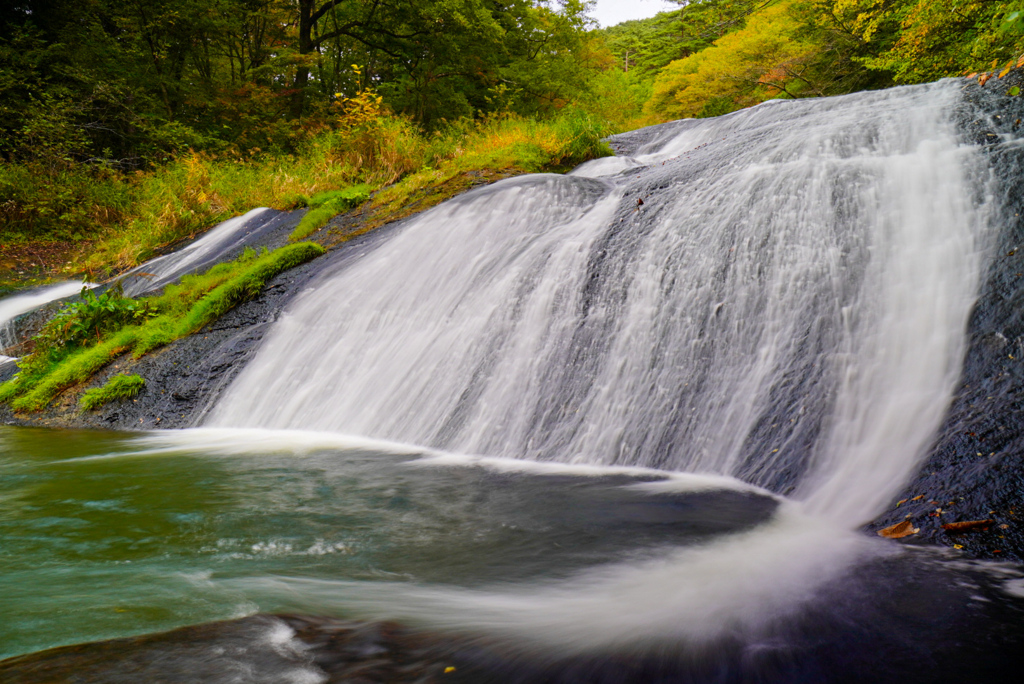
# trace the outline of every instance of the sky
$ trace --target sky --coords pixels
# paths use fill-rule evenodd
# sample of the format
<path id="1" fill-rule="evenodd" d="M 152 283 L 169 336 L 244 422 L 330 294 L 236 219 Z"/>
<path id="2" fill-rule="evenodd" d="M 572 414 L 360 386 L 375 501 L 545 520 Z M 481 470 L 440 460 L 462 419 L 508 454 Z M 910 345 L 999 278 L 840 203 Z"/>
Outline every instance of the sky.
<path id="1" fill-rule="evenodd" d="M 677 9 L 679 5 L 661 0 L 597 0 L 595 8 L 591 14 L 599 22 L 602 27 L 608 27 L 628 20 L 645 18 L 653 16 L 659 12 Z"/>

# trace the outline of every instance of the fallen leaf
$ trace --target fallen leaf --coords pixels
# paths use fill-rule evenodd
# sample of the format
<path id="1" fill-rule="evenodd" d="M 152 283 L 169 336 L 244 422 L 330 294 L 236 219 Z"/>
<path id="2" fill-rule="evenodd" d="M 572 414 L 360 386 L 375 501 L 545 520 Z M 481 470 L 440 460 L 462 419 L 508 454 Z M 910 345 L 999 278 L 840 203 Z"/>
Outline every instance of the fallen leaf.
<path id="1" fill-rule="evenodd" d="M 444 673 L 446 674 L 451 673 L 456 671 L 456 667 L 452 666 L 449 666 L 445 668 Z"/>
<path id="2" fill-rule="evenodd" d="M 1024 56 L 1023 54 L 1017 62 L 1016 66 L 1019 67 L 1024 67 Z"/>
<path id="3" fill-rule="evenodd" d="M 984 86 L 987 81 L 991 78 L 991 73 L 985 73 L 978 77 L 978 81 L 979 85 Z"/>
<path id="4" fill-rule="evenodd" d="M 1013 86 L 1007 93 L 1007 95 L 1010 96 L 1015 97 L 1019 95 L 1021 91 L 1019 86 Z"/>
<path id="5" fill-rule="evenodd" d="M 896 507 L 898 507 L 907 502 L 909 500 L 905 499 L 898 502 L 897 501 Z"/>
<path id="6" fill-rule="evenodd" d="M 1013 60 L 1000 72 L 999 77 L 1001 79 L 1003 78 L 1010 72 L 1014 65 Z"/>
<path id="7" fill-rule="evenodd" d="M 877 535 L 887 538 L 896 539 L 901 538 L 915 534 L 919 532 L 919 528 L 915 528 L 910 520 L 904 520 L 904 521 L 878 531 Z"/>
<path id="8" fill-rule="evenodd" d="M 986 520 L 980 520 L 956 522 L 943 524 L 942 527 L 945 531 L 952 533 L 956 533 L 988 529 L 995 521 L 987 518 Z"/>
<path id="9" fill-rule="evenodd" d="M 918 501 L 924 498 L 924 495 L 919 495 L 917 496 L 912 498 L 911 501 Z"/>

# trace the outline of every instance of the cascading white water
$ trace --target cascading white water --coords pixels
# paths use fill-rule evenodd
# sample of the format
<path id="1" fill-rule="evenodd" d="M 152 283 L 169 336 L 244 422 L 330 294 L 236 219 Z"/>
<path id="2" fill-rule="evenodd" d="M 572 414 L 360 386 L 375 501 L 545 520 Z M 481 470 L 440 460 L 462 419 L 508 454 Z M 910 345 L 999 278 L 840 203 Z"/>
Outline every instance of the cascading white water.
<path id="1" fill-rule="evenodd" d="M 775 102 L 721 118 L 673 125 L 673 134 L 630 159 L 599 160 L 569 176 L 543 175 L 514 179 L 468 194 L 417 217 L 368 255 L 328 276 L 297 298 L 213 413 L 213 425 L 328 430 L 467 453 L 579 463 L 634 465 L 731 476 L 802 499 L 810 512 L 852 526 L 870 519 L 909 475 L 943 415 L 961 366 L 967 318 L 980 283 L 980 261 L 989 222 L 986 173 L 974 149 L 958 144 L 952 113 L 959 87 L 951 82 L 814 101 Z"/>
<path id="2" fill-rule="evenodd" d="M 228 248 L 242 237 L 253 221 L 269 210 L 265 206 L 251 210 L 243 215 L 233 217 L 220 223 L 191 244 L 175 252 L 152 259 L 125 273 L 119 279 L 125 295 L 132 297 L 157 289 L 178 279 L 183 275 L 195 271 L 198 266 L 213 255 Z"/>
<path id="3" fill-rule="evenodd" d="M 87 283 L 76 281 L 68 281 L 44 287 L 25 293 L 13 295 L 0 300 L 0 350 L 16 343 L 12 325 L 13 321 L 21 315 L 34 310 L 51 302 L 77 294 L 85 287 L 96 287 Z M 0 356 L 0 362 L 10 357 Z"/>

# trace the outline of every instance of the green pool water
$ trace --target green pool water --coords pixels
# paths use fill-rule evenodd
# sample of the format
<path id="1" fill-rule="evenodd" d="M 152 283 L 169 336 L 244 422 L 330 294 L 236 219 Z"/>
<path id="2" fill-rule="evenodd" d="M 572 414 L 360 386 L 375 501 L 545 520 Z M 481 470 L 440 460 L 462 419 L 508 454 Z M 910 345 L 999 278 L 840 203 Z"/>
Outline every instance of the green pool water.
<path id="1" fill-rule="evenodd" d="M 774 500 L 741 492 L 651 494 L 634 485 L 660 480 L 658 473 L 542 473 L 460 465 L 426 465 L 416 449 L 321 443 L 290 446 L 287 434 L 269 445 L 259 433 L 221 436 L 212 444 L 193 439 L 153 448 L 152 435 L 3 427 L 0 436 L 0 658 L 60 645 L 158 631 L 180 626 L 290 608 L 289 601 L 244 581 L 264 578 L 456 586 L 511 585 L 555 579 L 613 560 L 645 557 L 662 549 L 752 527 L 772 514 Z"/>

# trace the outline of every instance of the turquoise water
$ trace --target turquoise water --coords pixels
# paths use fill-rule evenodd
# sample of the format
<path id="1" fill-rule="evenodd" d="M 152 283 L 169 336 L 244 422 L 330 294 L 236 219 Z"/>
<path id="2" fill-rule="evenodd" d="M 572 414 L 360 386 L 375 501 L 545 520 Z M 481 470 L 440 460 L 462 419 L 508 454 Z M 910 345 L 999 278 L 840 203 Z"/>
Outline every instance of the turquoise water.
<path id="1" fill-rule="evenodd" d="M 612 561 L 634 562 L 672 549 L 749 529 L 773 515 L 775 499 L 719 484 L 696 492 L 649 492 L 633 485 L 666 480 L 663 473 L 610 470 L 533 472 L 460 463 L 424 466 L 423 452 L 393 445 L 347 444 L 344 438 L 315 439 L 233 431 L 209 440 L 204 431 L 144 435 L 4 427 L 0 435 L 0 658 L 60 645 L 158 631 L 185 625 L 297 607 L 292 598 L 260 588 L 277 580 L 347 582 L 349 587 L 426 585 L 454 587 L 517 586 L 555 580 Z M 298 607 L 317 613 L 316 599 L 305 598 Z"/>

